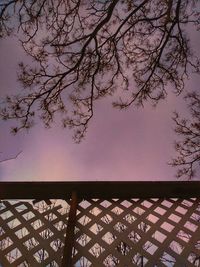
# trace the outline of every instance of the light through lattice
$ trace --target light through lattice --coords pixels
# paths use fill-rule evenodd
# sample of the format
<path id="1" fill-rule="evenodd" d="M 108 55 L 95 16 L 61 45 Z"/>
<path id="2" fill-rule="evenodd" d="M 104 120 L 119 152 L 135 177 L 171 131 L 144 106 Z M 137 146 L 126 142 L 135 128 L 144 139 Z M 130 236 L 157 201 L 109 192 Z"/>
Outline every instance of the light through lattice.
<path id="1" fill-rule="evenodd" d="M 0 223 L 1 227 L 0 232 L 0 266 L 6 267 L 9 266 L 23 267 L 32 266 L 43 266 L 56 267 L 60 266 L 62 258 L 64 242 L 65 242 L 65 232 L 68 218 L 69 206 L 66 201 L 64 206 L 53 200 L 50 205 L 43 201 L 34 205 L 30 202 L 8 201 L 2 201 L 0 204 Z"/>
<path id="2" fill-rule="evenodd" d="M 105 200 L 99 199 L 84 200 L 79 202 L 77 212 L 76 224 L 74 232 L 75 236 L 75 242 L 73 250 L 73 263 L 74 267 L 110 267 L 117 266 L 121 267 L 138 266 L 152 267 L 157 266 L 168 267 L 172 266 L 179 267 L 188 266 L 186 267 L 200 266 L 200 200 L 193 198 L 185 200 L 179 199 L 160 199 L 128 199 L 126 200 L 114 199 Z M 36 266 L 40 266 L 57 267 L 61 265 L 70 206 L 68 201 L 63 201 L 55 200 L 50 203 L 42 201 L 35 203 L 24 201 L 2 201 L 0 204 L 0 266 L 6 267 L 13 266 L 17 267 Z"/>
<path id="3" fill-rule="evenodd" d="M 109 205 L 104 205 L 106 200 L 92 200 L 84 206 L 83 202 L 78 206 L 79 212 L 77 216 L 77 226 L 79 230 L 75 235 L 75 239 L 79 240 L 82 235 L 87 234 L 87 246 L 81 246 L 78 240 L 75 244 L 76 254 L 73 259 L 74 266 L 79 267 L 90 266 L 88 262 L 92 263 L 92 266 L 118 266 L 122 267 L 129 266 L 180 266 L 199 266 L 200 252 L 200 216 L 199 201 L 196 199 L 183 200 L 179 199 L 149 199 L 145 200 L 139 199 L 122 200 L 117 199 L 108 201 Z M 83 222 L 83 218 L 87 218 L 86 223 Z M 85 263 L 80 261 L 84 257 Z M 94 232 L 94 225 L 96 225 L 96 229 Z M 99 212 L 90 212 L 95 210 Z"/>

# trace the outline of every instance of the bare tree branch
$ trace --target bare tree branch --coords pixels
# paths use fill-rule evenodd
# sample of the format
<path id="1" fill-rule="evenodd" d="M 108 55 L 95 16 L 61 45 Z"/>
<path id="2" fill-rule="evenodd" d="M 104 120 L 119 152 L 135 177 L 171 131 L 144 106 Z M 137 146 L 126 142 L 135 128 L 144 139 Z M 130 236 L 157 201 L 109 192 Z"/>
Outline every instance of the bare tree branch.
<path id="1" fill-rule="evenodd" d="M 200 24 L 198 9 L 200 3 L 195 0 L 110 0 L 106 1 L 96 0 L 39 0 L 35 1 L 5 0 L 0 5 L 0 31 L 2 37 L 13 34 L 18 37 L 25 52 L 32 58 L 33 62 L 31 66 L 20 63 L 19 81 L 24 89 L 14 96 L 7 96 L 0 110 L 0 116 L 4 119 L 15 119 L 19 120 L 19 125 L 13 128 L 14 134 L 23 128 L 27 129 L 33 126 L 36 114 L 48 128 L 54 121 L 56 114 L 60 114 L 61 122 L 64 127 L 75 128 L 74 138 L 77 143 L 83 138 L 87 130 L 88 124 L 93 116 L 95 109 L 95 102 L 99 99 L 117 93 L 118 99 L 113 101 L 113 106 L 121 109 L 126 108 L 133 104 L 141 106 L 148 100 L 154 105 L 167 96 L 167 85 L 171 84 L 178 95 L 184 88 L 186 78 L 191 70 L 199 73 L 199 59 L 193 55 L 189 38 L 185 29 L 187 25 L 193 25 L 197 30 Z"/>
<path id="2" fill-rule="evenodd" d="M 190 119 L 181 118 L 178 113 L 174 113 L 173 119 L 175 123 L 175 131 L 180 138 L 180 140 L 175 142 L 175 149 L 178 155 L 171 161 L 170 165 L 174 166 L 179 168 L 176 175 L 179 178 L 184 177 L 190 180 L 195 176 L 195 172 L 200 164 L 200 95 L 195 92 L 186 95 L 185 99 L 188 101 L 188 108 L 190 112 Z"/>
<path id="3" fill-rule="evenodd" d="M 19 152 L 14 156 L 3 159 L 0 160 L 0 163 L 4 162 L 15 159 L 23 152 L 21 151 Z"/>

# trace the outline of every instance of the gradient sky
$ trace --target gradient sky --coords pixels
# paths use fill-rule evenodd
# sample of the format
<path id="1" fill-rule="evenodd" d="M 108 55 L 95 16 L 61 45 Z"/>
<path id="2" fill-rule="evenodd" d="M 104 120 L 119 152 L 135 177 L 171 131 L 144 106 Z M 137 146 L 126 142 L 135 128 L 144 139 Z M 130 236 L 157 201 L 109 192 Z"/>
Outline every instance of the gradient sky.
<path id="1" fill-rule="evenodd" d="M 51 180 L 57 181 L 90 180 L 96 181 L 105 180 L 175 180 L 175 169 L 166 164 L 174 154 L 173 143 L 176 137 L 173 131 L 174 126 L 171 118 L 173 110 L 176 110 L 186 114 L 186 107 L 181 95 L 178 97 L 171 93 L 173 89 L 169 88 L 169 97 L 164 101 L 160 102 L 157 108 L 153 108 L 148 104 L 143 108 L 138 109 L 133 106 L 124 112 L 111 108 L 111 99 L 107 98 L 97 102 L 95 114 L 90 124 L 86 137 L 81 144 L 75 144 L 72 139 L 72 132 L 67 129 L 62 129 L 57 123 L 50 129 L 45 129 L 40 122 L 27 133 L 23 132 L 13 136 L 10 132 L 10 126 L 15 125 L 15 121 L 5 122 L 0 122 L 0 144 L 1 158 L 7 158 L 15 155 L 22 150 L 22 152 L 17 159 L 4 162 L 0 164 L 0 181 L 11 181 L 22 180 L 31 181 L 42 180 L 46 181 Z M 20 86 L 16 81 L 17 63 L 23 59 L 27 60 L 22 51 L 14 39 L 0 40 L 0 96 L 20 90 Z M 186 85 L 186 89 L 194 90 L 200 81 L 199 77 L 192 75 Z M 198 42 L 196 34 L 193 38 L 197 47 Z"/>

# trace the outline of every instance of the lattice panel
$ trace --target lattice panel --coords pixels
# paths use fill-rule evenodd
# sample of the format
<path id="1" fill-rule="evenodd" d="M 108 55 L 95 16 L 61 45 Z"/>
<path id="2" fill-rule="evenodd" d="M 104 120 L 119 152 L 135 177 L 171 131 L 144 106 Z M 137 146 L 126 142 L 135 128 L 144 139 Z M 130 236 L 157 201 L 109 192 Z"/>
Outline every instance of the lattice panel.
<path id="1" fill-rule="evenodd" d="M 56 267 L 60 266 L 62 258 L 67 222 L 68 218 L 69 206 L 65 201 L 52 201 L 48 203 L 42 201 L 33 205 L 31 202 L 15 201 L 1 201 L 0 204 L 0 267 L 7 267 L 11 266 L 20 267 L 28 267 L 26 266 L 34 267 L 41 266 Z"/>
<path id="2" fill-rule="evenodd" d="M 75 232 L 75 237 L 76 241 L 73 253 L 73 263 L 75 267 L 111 267 L 115 266 L 124 267 L 137 266 L 154 267 L 158 266 L 163 267 L 167 266 L 184 267 L 200 266 L 200 201 L 196 199 L 183 200 L 179 199 L 150 199 L 146 200 L 138 199 L 132 199 L 128 200 L 97 200 L 83 201 L 78 205 L 77 222 Z"/>
<path id="3" fill-rule="evenodd" d="M 152 267 L 166 267 L 174 266 L 183 267 L 200 266 L 200 201 L 196 199 L 183 200 L 179 199 L 148 199 L 144 200 L 140 199 L 118 200 L 93 200 L 87 201 L 83 201 L 78 205 L 76 226 L 75 231 L 75 246 L 73 252 L 73 261 L 74 267 L 112 267 L 116 266 L 123 267 L 139 266 Z M 54 267 L 61 266 L 65 236 L 69 210 L 69 203 L 58 200 L 47 203 L 42 201 L 35 204 L 24 201 L 4 201 L 0 202 L 0 267 L 7 267 L 11 266 L 20 267 L 24 267 L 28 266 L 32 267 L 43 266 Z"/>

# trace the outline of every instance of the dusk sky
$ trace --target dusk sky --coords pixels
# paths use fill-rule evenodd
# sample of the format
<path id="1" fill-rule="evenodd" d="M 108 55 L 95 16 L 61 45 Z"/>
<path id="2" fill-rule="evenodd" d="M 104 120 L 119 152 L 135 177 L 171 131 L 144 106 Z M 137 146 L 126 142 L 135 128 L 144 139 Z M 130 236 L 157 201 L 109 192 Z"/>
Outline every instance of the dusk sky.
<path id="1" fill-rule="evenodd" d="M 23 151 L 16 159 L 3 162 L 0 165 L 0 181 L 7 181 L 9 180 L 16 181 L 24 180 L 29 181 L 47 180 L 61 181 L 90 180 L 94 181 L 117 180 L 141 180 L 176 180 L 175 176 L 176 170 L 167 164 L 174 155 L 174 151 L 173 144 L 176 137 L 173 131 L 174 125 L 172 119 L 172 112 L 176 110 L 186 115 L 186 107 L 182 98 L 184 94 L 177 96 L 173 93 L 173 88 L 169 88 L 169 94 L 166 100 L 160 102 L 156 108 L 154 108 L 147 104 L 142 108 L 131 107 L 127 110 L 121 111 L 112 108 L 112 99 L 106 98 L 97 102 L 94 116 L 90 123 L 86 138 L 79 144 L 75 144 L 72 139 L 72 131 L 67 129 L 63 129 L 60 125 L 55 123 L 51 129 L 45 129 L 40 120 L 27 134 L 25 131 L 13 136 L 10 132 L 10 127 L 16 124 L 15 121 L 4 122 L 0 122 L 0 142 L 1 160 L 14 156 L 20 151 Z M 18 90 L 21 90 L 20 85 L 17 81 L 17 63 L 25 57 L 23 52 L 14 40 L 8 38 L 0 41 L 0 96 L 4 96 L 8 93 L 14 93 Z M 200 83 L 200 78 L 192 74 L 186 84 L 187 91 L 198 89 L 196 85 Z M 198 37 L 194 36 L 196 47 L 198 44 Z"/>

